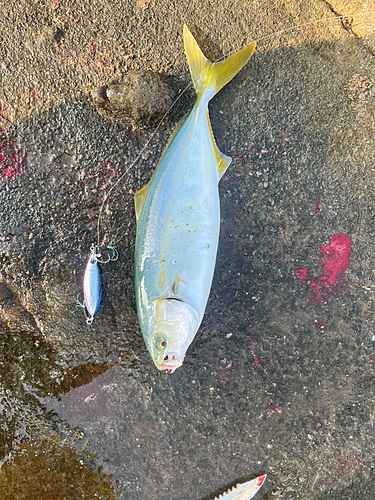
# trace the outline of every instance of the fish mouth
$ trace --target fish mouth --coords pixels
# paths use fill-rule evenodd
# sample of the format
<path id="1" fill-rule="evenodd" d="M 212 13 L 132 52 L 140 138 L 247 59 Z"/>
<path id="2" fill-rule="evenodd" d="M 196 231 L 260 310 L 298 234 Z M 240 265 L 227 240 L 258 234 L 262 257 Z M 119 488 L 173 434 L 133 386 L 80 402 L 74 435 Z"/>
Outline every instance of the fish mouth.
<path id="1" fill-rule="evenodd" d="M 168 370 L 168 373 L 173 373 L 178 367 L 182 366 L 184 358 L 180 358 L 177 353 L 169 353 L 163 360 L 161 364 L 160 365 L 160 370 L 164 370 L 164 369 Z"/>

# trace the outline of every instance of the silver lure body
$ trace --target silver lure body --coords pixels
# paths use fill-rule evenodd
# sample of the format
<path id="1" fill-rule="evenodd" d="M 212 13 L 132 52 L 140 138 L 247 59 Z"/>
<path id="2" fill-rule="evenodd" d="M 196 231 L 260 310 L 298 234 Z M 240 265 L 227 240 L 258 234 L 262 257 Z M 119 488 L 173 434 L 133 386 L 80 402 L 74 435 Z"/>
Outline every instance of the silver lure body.
<path id="1" fill-rule="evenodd" d="M 102 279 L 100 271 L 96 254 L 92 252 L 86 266 L 84 277 L 83 291 L 84 293 L 84 303 L 89 316 L 88 320 L 92 320 L 99 307 L 100 302 L 102 293 Z"/>

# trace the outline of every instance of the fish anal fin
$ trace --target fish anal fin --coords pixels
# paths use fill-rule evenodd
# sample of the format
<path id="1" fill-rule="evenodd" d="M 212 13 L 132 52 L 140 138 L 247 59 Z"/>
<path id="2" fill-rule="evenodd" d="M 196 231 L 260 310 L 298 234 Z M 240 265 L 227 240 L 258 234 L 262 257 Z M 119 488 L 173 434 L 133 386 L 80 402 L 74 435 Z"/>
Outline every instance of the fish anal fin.
<path id="1" fill-rule="evenodd" d="M 227 156 L 220 152 L 216 145 L 215 155 L 217 164 L 217 168 L 219 177 L 219 181 L 221 179 L 224 174 L 231 163 L 232 162 L 232 158 Z"/>
<path id="2" fill-rule="evenodd" d="M 208 110 L 207 111 L 207 120 L 209 128 L 211 138 L 215 156 L 217 167 L 219 179 L 220 180 L 231 163 L 232 162 L 232 158 L 222 153 L 218 148 L 215 140 L 213 134 L 210 122 Z"/>

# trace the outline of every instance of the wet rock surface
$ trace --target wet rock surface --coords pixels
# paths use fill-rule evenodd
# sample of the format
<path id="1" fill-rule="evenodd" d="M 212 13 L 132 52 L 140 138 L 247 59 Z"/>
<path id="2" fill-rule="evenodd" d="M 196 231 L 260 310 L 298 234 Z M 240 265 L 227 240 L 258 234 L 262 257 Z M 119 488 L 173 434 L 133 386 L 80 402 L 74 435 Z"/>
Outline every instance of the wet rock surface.
<path id="1" fill-rule="evenodd" d="M 129 72 L 129 73 L 111 81 L 106 85 L 101 87 L 92 93 L 92 98 L 94 103 L 98 109 L 105 117 L 114 121 L 121 122 L 127 121 L 134 126 L 147 125 L 153 124 L 161 120 L 173 104 L 175 93 L 161 78 L 158 74 L 150 72 Z"/>
<path id="2" fill-rule="evenodd" d="M 85 264 L 97 239 L 96 222 L 104 195 L 132 163 L 152 132 L 105 119 L 95 110 L 88 92 L 114 77 L 117 69 L 162 71 L 181 81 L 181 90 L 190 80 L 182 49 L 182 24 L 186 22 L 211 60 L 270 31 L 332 14 L 326 3 L 260 2 L 255 10 L 242 2 L 182 6 L 122 3 L 121 9 L 98 3 L 74 6 L 60 1 L 43 10 L 24 1 L 19 9 L 2 6 L 4 29 L 9 31 L 8 49 L 2 44 L 2 134 L 0 140 L 0 412 L 2 433 L 0 437 L 0 497 L 9 498 L 62 498 L 187 499 L 212 498 L 215 492 L 260 473 L 268 473 L 269 481 L 256 497 L 296 500 L 374 498 L 373 392 L 374 388 L 374 159 L 374 58 L 365 38 L 359 40 L 355 21 L 350 32 L 339 22 L 304 30 L 261 44 L 249 64 L 212 102 L 209 113 L 220 150 L 233 157 L 233 164 L 220 183 L 221 233 L 215 276 L 205 318 L 182 368 L 171 375 L 155 371 L 141 337 L 135 309 L 133 260 L 135 233 L 133 194 L 149 180 L 172 130 L 188 107 L 171 114 L 142 155 L 142 161 L 131 168 L 104 207 L 99 237 L 106 244 L 118 244 L 120 260 L 102 266 L 104 290 L 99 310 L 90 328 L 74 300 L 81 290 Z M 317 301 L 312 285 L 325 277 L 321 249 L 329 247 L 333 235 L 345 235 L 352 244 L 348 266 Z M 307 268 L 305 281 L 296 277 Z"/>

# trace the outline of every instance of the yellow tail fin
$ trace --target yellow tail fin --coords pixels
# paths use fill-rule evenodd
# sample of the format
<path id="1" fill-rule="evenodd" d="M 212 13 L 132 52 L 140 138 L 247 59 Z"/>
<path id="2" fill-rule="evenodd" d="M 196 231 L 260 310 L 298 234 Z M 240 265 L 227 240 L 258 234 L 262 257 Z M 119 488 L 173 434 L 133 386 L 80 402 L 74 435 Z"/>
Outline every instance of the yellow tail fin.
<path id="1" fill-rule="evenodd" d="M 217 93 L 238 73 L 251 57 L 255 49 L 256 41 L 248 45 L 223 61 L 222 62 L 212 63 L 204 56 L 189 29 L 184 24 L 184 45 L 187 58 L 195 89 L 198 96 L 202 95 L 205 90 L 212 89 L 212 94 L 210 98 Z"/>

